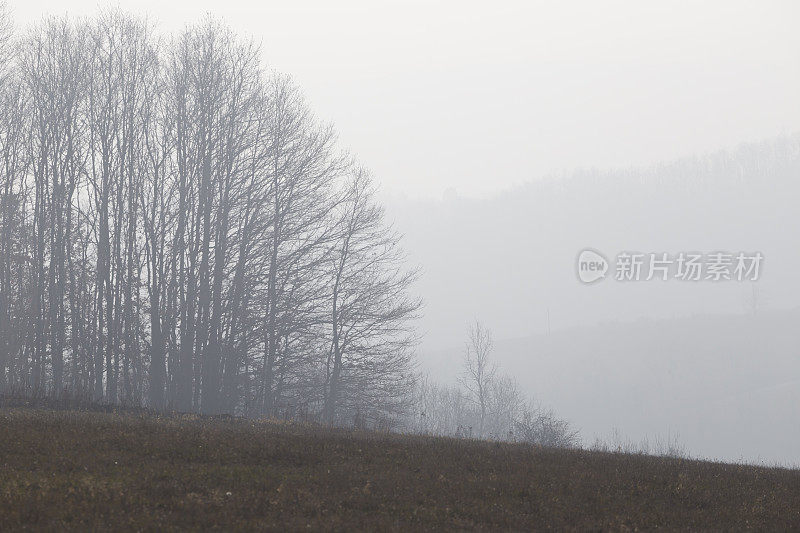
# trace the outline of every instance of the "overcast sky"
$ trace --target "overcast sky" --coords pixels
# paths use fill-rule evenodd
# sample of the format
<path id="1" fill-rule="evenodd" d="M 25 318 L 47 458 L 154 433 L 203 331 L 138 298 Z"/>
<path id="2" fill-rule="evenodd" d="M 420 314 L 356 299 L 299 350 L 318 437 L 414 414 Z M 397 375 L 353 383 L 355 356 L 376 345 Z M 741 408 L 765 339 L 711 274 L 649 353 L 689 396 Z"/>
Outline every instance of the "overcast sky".
<path id="1" fill-rule="evenodd" d="M 235 29 L 262 42 L 266 64 L 296 77 L 318 115 L 336 124 L 342 143 L 375 172 L 386 193 L 438 198 L 450 188 L 465 196 L 479 196 L 545 175 L 579 167 L 614 167 L 643 164 L 714 150 L 800 130 L 800 31 L 800 2 L 786 1 L 552 2 L 391 1 L 195 1 L 119 1 L 120 7 L 155 18 L 163 30 L 176 30 L 210 12 L 228 22 Z M 9 0 L 19 24 L 25 25 L 49 13 L 64 13 L 62 1 L 27 1 Z M 102 4 L 92 0 L 72 0 L 69 9 L 72 15 L 90 15 Z"/>

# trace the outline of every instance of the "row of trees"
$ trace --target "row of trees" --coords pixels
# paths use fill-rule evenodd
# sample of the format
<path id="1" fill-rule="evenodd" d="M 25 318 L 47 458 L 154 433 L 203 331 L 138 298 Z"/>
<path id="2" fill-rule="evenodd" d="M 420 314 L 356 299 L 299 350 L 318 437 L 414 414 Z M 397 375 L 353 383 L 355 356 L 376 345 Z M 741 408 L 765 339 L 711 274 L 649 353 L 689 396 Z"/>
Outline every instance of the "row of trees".
<path id="1" fill-rule="evenodd" d="M 303 412 L 334 423 L 356 416 L 391 419 L 403 410 L 413 383 L 412 322 L 421 302 L 408 294 L 415 272 L 404 269 L 398 236 L 385 222 L 367 171 L 337 149 L 334 130 L 315 119 L 291 79 L 261 68 L 259 48 L 210 19 L 168 39 L 158 35 L 146 20 L 111 10 L 91 20 L 49 18 L 17 37 L 7 16 L 3 16 L 0 63 L 0 387 L 59 394 L 69 391 L 104 401 L 147 405 L 159 409 L 268 416 Z"/>

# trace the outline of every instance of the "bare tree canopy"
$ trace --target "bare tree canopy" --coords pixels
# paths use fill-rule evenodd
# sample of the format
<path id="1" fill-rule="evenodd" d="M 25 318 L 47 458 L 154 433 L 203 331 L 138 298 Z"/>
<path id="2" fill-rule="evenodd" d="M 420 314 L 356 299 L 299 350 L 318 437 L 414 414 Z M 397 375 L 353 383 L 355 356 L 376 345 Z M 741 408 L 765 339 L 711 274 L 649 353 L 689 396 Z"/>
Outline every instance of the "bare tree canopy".
<path id="1" fill-rule="evenodd" d="M 332 423 L 362 420 L 391 424 L 402 415 L 414 383 L 413 349 L 416 337 L 411 323 L 422 303 L 409 294 L 416 272 L 406 269 L 399 235 L 385 222 L 368 172 L 338 148 L 334 129 L 315 118 L 292 79 L 262 68 L 259 48 L 210 17 L 170 38 L 161 38 L 147 21 L 113 9 L 90 20 L 48 18 L 18 37 L 5 10 L 0 18 L 0 227 L 0 390 L 89 396 L 98 401 L 209 413 L 234 413 L 255 416 L 318 416 Z"/>

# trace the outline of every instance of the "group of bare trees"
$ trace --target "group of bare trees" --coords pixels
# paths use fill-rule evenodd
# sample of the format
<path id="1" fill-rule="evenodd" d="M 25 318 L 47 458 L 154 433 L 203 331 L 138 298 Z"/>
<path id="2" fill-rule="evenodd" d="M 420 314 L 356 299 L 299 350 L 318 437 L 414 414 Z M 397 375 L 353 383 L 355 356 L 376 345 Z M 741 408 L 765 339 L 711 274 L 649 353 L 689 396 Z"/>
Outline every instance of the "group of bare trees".
<path id="1" fill-rule="evenodd" d="M 500 367 L 492 357 L 493 343 L 491 331 L 477 321 L 469 329 L 469 337 L 464 349 L 463 369 L 458 381 L 460 386 L 449 386 L 436 383 L 426 378 L 418 381 L 414 396 L 415 415 L 409 424 L 412 431 L 427 434 L 521 442 L 554 447 L 574 447 L 579 445 L 578 433 L 564 420 L 557 417 L 552 410 L 544 408 L 527 398 L 513 378 L 500 374 Z"/>
<path id="2" fill-rule="evenodd" d="M 210 18 L 170 38 L 160 37 L 146 20 L 111 10 L 91 20 L 47 19 L 18 36 L 4 16 L 0 49 L 0 353 L 0 387 L 61 394 L 65 391 L 90 395 L 96 400 L 209 413 L 237 413 L 254 416 L 314 416 L 333 423 L 353 418 L 389 419 L 403 410 L 412 380 L 412 320 L 421 303 L 408 294 L 415 273 L 405 270 L 397 234 L 386 225 L 367 171 L 337 149 L 334 131 L 314 118 L 291 79 L 262 69 L 259 49 Z"/>

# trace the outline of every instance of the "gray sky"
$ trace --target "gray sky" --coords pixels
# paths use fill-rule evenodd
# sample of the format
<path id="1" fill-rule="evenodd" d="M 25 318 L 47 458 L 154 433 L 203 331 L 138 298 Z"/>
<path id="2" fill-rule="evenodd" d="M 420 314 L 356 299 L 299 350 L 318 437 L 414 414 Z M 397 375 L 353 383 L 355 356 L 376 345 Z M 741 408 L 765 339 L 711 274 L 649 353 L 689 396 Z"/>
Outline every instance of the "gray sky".
<path id="1" fill-rule="evenodd" d="M 467 196 L 482 196 L 543 175 L 581 167 L 615 167 L 644 164 L 717 149 L 800 130 L 800 32 L 796 32 L 800 3 L 790 1 L 546 2 L 396 1 L 166 1 L 118 2 L 122 8 L 152 16 L 163 30 L 176 30 L 210 12 L 226 21 L 235 29 L 262 42 L 266 64 L 296 77 L 318 115 L 335 123 L 342 143 L 375 172 L 386 193 L 438 198 L 450 187 Z M 51 0 L 28 2 L 9 0 L 19 24 L 27 24 L 49 13 L 64 13 L 63 2 Z M 88 16 L 104 4 L 91 0 L 72 0 L 68 12 Z"/>

